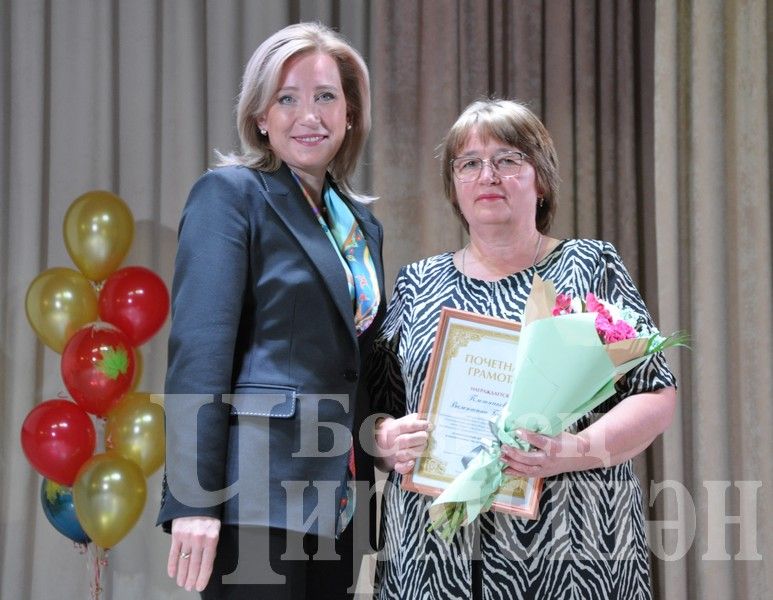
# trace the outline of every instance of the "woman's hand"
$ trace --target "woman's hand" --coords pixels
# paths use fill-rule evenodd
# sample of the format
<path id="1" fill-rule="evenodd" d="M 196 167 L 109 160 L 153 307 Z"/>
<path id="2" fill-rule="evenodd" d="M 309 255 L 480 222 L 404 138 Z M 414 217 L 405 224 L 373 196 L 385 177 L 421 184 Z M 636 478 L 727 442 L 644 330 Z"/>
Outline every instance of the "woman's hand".
<path id="1" fill-rule="evenodd" d="M 180 517 L 173 520 L 172 525 L 172 542 L 168 562 L 168 575 L 172 578 L 176 578 L 177 585 L 189 591 L 195 589 L 200 592 L 206 587 L 213 570 L 213 566 L 219 535 L 221 523 L 219 519 L 207 517 Z"/>
<path id="2" fill-rule="evenodd" d="M 580 436 L 565 432 L 553 437 L 526 430 L 517 430 L 516 435 L 523 440 L 530 443 L 532 447 L 530 451 L 525 451 L 506 445 L 501 446 L 501 457 L 506 466 L 503 472 L 507 475 L 528 478 L 541 478 L 556 475 L 564 472 L 580 470 L 598 466 L 588 454 L 589 445 L 586 439 Z"/>
<path id="3" fill-rule="evenodd" d="M 428 433 L 433 425 L 428 421 L 420 418 L 416 412 L 400 418 L 387 417 L 377 422 L 375 435 L 377 447 L 380 453 L 378 465 L 384 471 L 394 470 L 402 475 L 411 471 L 415 465 L 415 458 L 421 456 L 427 446 L 429 437 Z"/>
<path id="4" fill-rule="evenodd" d="M 643 452 L 670 424 L 676 407 L 676 391 L 673 386 L 654 391 L 635 394 L 626 398 L 597 420 L 576 435 L 565 432 L 553 437 L 542 435 L 531 431 L 519 430 L 515 433 L 533 446 L 532 451 L 526 452 L 507 446 L 502 445 L 502 459 L 506 464 L 505 474 L 526 477 L 546 477 L 566 472 L 618 465 Z"/>

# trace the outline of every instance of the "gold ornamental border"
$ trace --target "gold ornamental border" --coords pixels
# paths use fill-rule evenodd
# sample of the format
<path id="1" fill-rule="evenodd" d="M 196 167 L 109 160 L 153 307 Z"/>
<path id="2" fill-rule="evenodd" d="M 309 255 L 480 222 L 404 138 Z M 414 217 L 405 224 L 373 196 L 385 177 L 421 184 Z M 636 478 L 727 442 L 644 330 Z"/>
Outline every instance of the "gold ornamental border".
<path id="1" fill-rule="evenodd" d="M 450 361 L 458 355 L 460 350 L 471 343 L 487 339 L 511 341 L 517 341 L 521 326 L 516 322 L 455 309 L 443 307 L 441 313 L 418 409 L 419 415 L 436 423 L 445 388 Z M 438 482 L 437 486 L 414 482 L 413 472 L 402 477 L 403 489 L 437 497 L 454 478 L 446 474 L 446 463 L 433 453 L 434 445 L 430 436 L 428 454 L 418 460 L 417 475 Z M 500 488 L 499 495 L 513 497 L 513 503 L 497 501 L 492 508 L 533 519 L 537 514 L 539 494 L 542 486 L 542 480 L 536 480 L 530 491 L 527 480 L 512 478 Z"/>

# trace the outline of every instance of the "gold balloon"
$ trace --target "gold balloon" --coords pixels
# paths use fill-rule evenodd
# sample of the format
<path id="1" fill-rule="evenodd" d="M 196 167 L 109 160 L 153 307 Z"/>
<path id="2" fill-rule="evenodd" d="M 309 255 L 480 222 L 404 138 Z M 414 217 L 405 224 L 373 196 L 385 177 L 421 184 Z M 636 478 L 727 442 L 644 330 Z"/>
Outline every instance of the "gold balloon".
<path id="1" fill-rule="evenodd" d="M 80 273 L 72 269 L 59 267 L 46 270 L 35 278 L 28 288 L 25 303 L 26 313 L 30 323 L 41 341 L 60 354 L 70 337 L 84 325 L 98 319 L 98 297 L 90 282 Z"/>
<path id="2" fill-rule="evenodd" d="M 134 221 L 131 211 L 122 199 L 108 191 L 91 191 L 80 196 L 69 207 L 64 219 L 64 239 L 67 250 L 74 263 L 87 278 L 94 281 L 102 281 L 119 267 L 131 245 L 134 231 Z"/>
<path id="3" fill-rule="evenodd" d="M 82 466 L 77 475 L 73 487 L 73 497 L 77 517 L 84 531 L 101 548 L 111 548 L 125 537 L 138 520 L 143 510 L 146 498 L 146 483 L 140 467 L 133 462 L 114 452 L 109 452 L 95 455 Z"/>
<path id="4" fill-rule="evenodd" d="M 139 465 L 144 475 L 148 477 L 164 463 L 165 453 L 164 411 L 161 406 L 150 401 L 150 393 L 132 392 L 123 397 L 115 408 L 108 413 L 105 429 L 105 447 L 116 452 Z"/>

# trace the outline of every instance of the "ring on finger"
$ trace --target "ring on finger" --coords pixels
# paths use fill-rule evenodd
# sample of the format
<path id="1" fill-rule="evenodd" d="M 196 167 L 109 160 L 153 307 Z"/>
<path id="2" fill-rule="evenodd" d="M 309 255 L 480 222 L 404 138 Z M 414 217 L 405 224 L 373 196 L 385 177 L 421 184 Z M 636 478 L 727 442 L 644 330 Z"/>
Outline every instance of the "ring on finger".
<path id="1" fill-rule="evenodd" d="M 179 557 L 179 558 L 184 560 L 190 558 L 191 554 L 190 552 L 180 552 Z"/>

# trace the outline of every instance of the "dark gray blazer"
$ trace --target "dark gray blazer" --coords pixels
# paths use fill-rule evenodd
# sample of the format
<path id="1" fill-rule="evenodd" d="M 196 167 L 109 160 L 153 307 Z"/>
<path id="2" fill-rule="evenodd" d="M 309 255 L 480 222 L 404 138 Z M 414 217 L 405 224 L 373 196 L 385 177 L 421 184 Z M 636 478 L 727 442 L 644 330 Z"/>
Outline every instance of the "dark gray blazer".
<path id="1" fill-rule="evenodd" d="M 172 518 L 195 515 L 217 517 L 225 523 L 271 526 L 300 531 L 307 530 L 332 537 L 348 465 L 349 432 L 354 432 L 358 480 L 373 481 L 372 458 L 359 447 L 359 427 L 371 409 L 360 375 L 386 307 L 381 259 L 382 227 L 360 203 L 348 202 L 363 231 L 375 265 L 382 295 L 377 319 L 359 339 L 353 327 L 353 307 L 341 262 L 286 165 L 271 174 L 244 167 L 223 167 L 205 173 L 193 187 L 182 215 L 172 294 L 172 321 L 165 392 L 167 455 L 159 522 L 168 530 Z"/>

